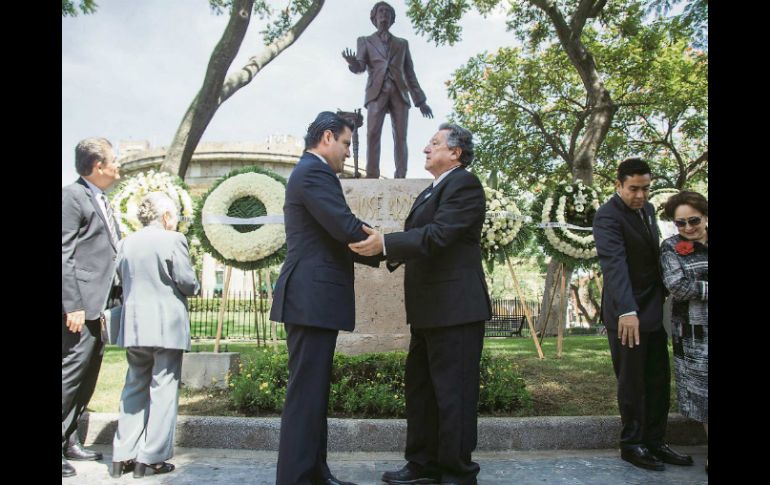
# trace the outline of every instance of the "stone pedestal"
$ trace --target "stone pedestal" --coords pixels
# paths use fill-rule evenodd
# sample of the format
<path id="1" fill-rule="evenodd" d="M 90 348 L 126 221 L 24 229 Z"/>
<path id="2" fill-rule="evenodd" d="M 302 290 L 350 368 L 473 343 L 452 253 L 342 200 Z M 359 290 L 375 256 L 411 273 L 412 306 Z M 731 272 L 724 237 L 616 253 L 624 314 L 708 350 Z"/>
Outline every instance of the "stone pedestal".
<path id="1" fill-rule="evenodd" d="M 409 328 L 406 322 L 403 285 L 404 271 L 403 265 L 391 274 L 382 262 L 379 269 L 355 263 L 356 327 L 354 332 L 340 332 L 337 341 L 337 351 L 348 355 L 395 350 L 408 350 Z M 352 211 L 357 217 L 384 233 L 402 231 L 404 223 L 415 198 L 431 183 L 432 179 L 397 179 L 389 180 L 367 179 L 341 179 L 343 192 Z"/>
<path id="2" fill-rule="evenodd" d="M 210 352 L 187 352 L 183 354 L 182 375 L 181 379 L 184 386 L 191 389 L 198 389 L 212 387 L 223 389 L 227 389 L 227 384 L 225 376 L 229 372 L 233 374 L 239 373 L 240 354 L 236 352 L 222 352 L 218 353 Z"/>

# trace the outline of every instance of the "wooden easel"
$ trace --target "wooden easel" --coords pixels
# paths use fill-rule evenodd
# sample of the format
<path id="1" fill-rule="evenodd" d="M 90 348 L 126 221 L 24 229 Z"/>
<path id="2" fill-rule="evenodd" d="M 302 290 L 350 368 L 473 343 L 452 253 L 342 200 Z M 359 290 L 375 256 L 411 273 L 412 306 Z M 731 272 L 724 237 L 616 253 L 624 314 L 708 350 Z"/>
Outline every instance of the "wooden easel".
<path id="1" fill-rule="evenodd" d="M 225 279 L 219 313 L 216 337 L 214 349 L 214 353 L 219 353 L 220 341 L 222 333 L 224 316 L 227 301 L 229 294 L 229 287 L 232 268 L 229 266 L 225 266 Z"/>
<path id="2" fill-rule="evenodd" d="M 560 299 L 560 314 L 566 314 L 564 305 L 566 304 L 566 270 L 564 262 L 559 264 L 557 271 L 557 281 L 560 281 L 559 295 Z M 557 358 L 561 358 L 563 345 L 563 328 L 560 322 L 557 329 Z M 545 336 L 549 320 L 551 310 L 553 306 L 555 298 L 552 297 L 547 310 L 543 328 L 539 343 L 541 343 Z"/>
<path id="3" fill-rule="evenodd" d="M 531 314 L 525 300 L 514 270 L 509 258 L 508 254 L 505 254 L 506 262 L 513 279 L 516 291 L 520 301 L 522 302 L 526 318 L 528 323 L 528 327 L 540 359 L 544 359 L 544 355 L 536 334 Z"/>

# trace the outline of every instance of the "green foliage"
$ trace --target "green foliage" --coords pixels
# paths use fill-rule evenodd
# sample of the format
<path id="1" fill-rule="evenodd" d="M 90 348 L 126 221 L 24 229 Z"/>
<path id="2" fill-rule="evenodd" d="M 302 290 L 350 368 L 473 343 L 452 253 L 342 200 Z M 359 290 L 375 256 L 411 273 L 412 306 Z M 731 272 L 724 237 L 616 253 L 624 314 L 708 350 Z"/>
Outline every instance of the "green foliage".
<path id="1" fill-rule="evenodd" d="M 707 177 L 706 163 L 695 163 L 708 149 L 707 55 L 688 46 L 688 39 L 677 35 L 669 23 L 661 22 L 651 26 L 639 26 L 635 36 L 625 37 L 620 26 L 600 32 L 586 30 L 584 43 L 597 59 L 597 66 L 605 78 L 605 84 L 618 108 L 607 136 L 597 154 L 594 171 L 603 186 L 599 190 L 610 190 L 618 161 L 633 155 L 649 159 L 654 169 L 656 186 L 683 187 Z M 484 52 L 473 57 L 455 72 L 452 81 L 447 81 L 448 93 L 454 104 L 452 119 L 470 129 L 477 139 L 475 170 L 500 172 L 524 187 L 531 187 L 546 180 L 570 178 L 576 148 L 584 131 L 584 124 L 590 111 L 582 82 L 560 46 L 553 45 L 535 52 L 519 48 L 502 48 L 494 53 Z"/>
<path id="2" fill-rule="evenodd" d="M 288 354 L 285 350 L 280 352 L 263 351 L 252 354 L 252 358 L 249 362 L 240 364 L 240 372 L 233 376 L 228 376 L 228 384 L 231 390 L 230 399 L 236 408 L 250 415 L 255 415 L 278 412 L 282 409 L 285 397 L 288 375 Z"/>
<path id="3" fill-rule="evenodd" d="M 90 14 L 95 13 L 98 6 L 94 0 L 81 0 L 78 6 L 76 8 L 74 0 L 62 0 L 62 17 L 70 16 L 74 17 L 78 15 L 78 10 L 84 14 Z"/>
<path id="4" fill-rule="evenodd" d="M 288 6 L 278 9 L 274 8 L 268 0 L 255 0 L 253 7 L 253 13 L 257 15 L 261 20 L 266 20 L 268 23 L 260 33 L 263 37 L 263 41 L 264 45 L 269 45 L 290 30 L 294 23 L 308 11 L 314 0 L 294 0 L 286 2 Z M 220 16 L 233 7 L 233 0 L 209 0 L 211 11 Z"/>
<path id="5" fill-rule="evenodd" d="M 588 133 L 587 123 L 592 113 L 592 106 L 583 83 L 557 36 L 553 20 L 531 0 L 459 0 L 444 2 L 409 0 L 409 15 L 416 30 L 438 43 L 452 42 L 460 37 L 460 15 L 472 8 L 484 13 L 500 7 L 506 10 L 509 28 L 523 46 L 475 55 L 447 81 L 448 93 L 454 104 L 453 120 L 469 128 L 477 139 L 477 163 L 481 171 L 498 171 L 509 176 L 523 187 L 531 187 L 550 178 L 567 179 L 571 174 L 577 146 Z M 587 18 L 585 27 L 575 33 L 593 60 L 616 108 L 612 125 L 594 159 L 594 174 L 609 187 L 613 182 L 616 163 L 631 155 L 642 156 L 652 162 L 657 186 L 684 188 L 705 179 L 708 155 L 707 40 L 705 36 L 707 4 L 704 0 L 689 0 L 680 15 L 673 15 L 670 7 L 683 2 L 679 0 L 621 0 L 605 3 L 596 16 Z M 552 4 L 567 22 L 577 12 L 578 0 L 562 0 Z M 444 11 L 445 4 L 450 4 L 453 16 Z"/>
<path id="6" fill-rule="evenodd" d="M 407 0 L 408 9 L 407 14 L 412 21 L 412 25 L 419 34 L 426 35 L 438 45 L 447 44 L 452 45 L 460 40 L 461 27 L 457 24 L 464 13 L 470 9 L 469 3 L 465 0 L 432 0 L 423 6 L 420 0 Z"/>
<path id="7" fill-rule="evenodd" d="M 329 414 L 359 417 L 405 417 L 404 372 L 406 352 L 390 352 L 347 356 L 335 353 L 330 389 Z M 249 415 L 280 412 L 283 406 L 288 376 L 288 353 L 284 350 L 277 353 L 267 351 L 256 354 L 253 359 L 241 367 L 240 374 L 229 377 L 232 403 L 239 411 Z M 531 401 L 523 380 L 516 371 L 511 361 L 483 351 L 481 363 L 479 412 L 483 414 L 507 414 L 531 408 Z"/>

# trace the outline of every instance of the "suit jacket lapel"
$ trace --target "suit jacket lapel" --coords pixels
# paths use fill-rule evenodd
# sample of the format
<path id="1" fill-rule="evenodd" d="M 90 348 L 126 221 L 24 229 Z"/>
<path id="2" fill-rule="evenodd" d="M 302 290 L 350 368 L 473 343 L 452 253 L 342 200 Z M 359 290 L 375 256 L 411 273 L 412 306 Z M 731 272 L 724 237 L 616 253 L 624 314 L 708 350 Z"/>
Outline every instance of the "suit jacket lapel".
<path id="1" fill-rule="evenodd" d="M 646 227 L 645 223 L 636 211 L 628 207 L 622 200 L 619 195 L 615 194 L 615 196 L 622 212 L 635 230 L 641 234 L 643 238 L 653 245 L 655 245 L 652 238 L 652 227 L 649 232 Z M 648 217 L 643 206 L 642 210 L 644 217 Z"/>
<path id="2" fill-rule="evenodd" d="M 401 47 L 401 43 L 398 42 L 395 36 L 391 36 L 390 39 L 390 46 L 388 50 L 388 57 L 389 61 L 392 61 Z"/>
<path id="3" fill-rule="evenodd" d="M 382 42 L 379 38 L 376 33 L 369 36 L 367 40 L 372 47 L 379 53 L 381 57 L 386 59 L 388 58 L 385 47 Z M 392 39 L 391 42 L 392 44 Z"/>
<path id="4" fill-rule="evenodd" d="M 426 198 L 426 195 L 431 192 L 433 188 L 432 182 L 426 189 L 421 192 L 415 200 L 406 219 L 407 220 L 410 218 L 416 209 L 418 207 L 424 203 L 429 197 Z"/>
<path id="5" fill-rule="evenodd" d="M 421 193 L 415 201 L 407 217 L 407 221 L 416 209 L 421 205 L 428 199 L 437 195 L 432 195 L 426 198 L 425 195 L 429 192 L 433 193 L 435 192 L 448 183 L 448 180 L 461 170 L 465 169 L 462 167 L 458 167 L 451 172 L 442 180 L 440 185 L 434 188 L 432 184 Z"/>
<path id="6" fill-rule="evenodd" d="M 88 185 L 83 178 L 79 178 L 76 182 L 84 187 L 86 196 L 88 197 L 90 201 L 93 206 L 96 213 L 102 221 L 105 228 L 108 232 L 108 238 L 111 246 L 116 249 L 115 245 L 110 234 L 110 230 L 106 219 L 93 193 Z M 120 235 L 119 229 L 117 229 L 117 234 Z"/>

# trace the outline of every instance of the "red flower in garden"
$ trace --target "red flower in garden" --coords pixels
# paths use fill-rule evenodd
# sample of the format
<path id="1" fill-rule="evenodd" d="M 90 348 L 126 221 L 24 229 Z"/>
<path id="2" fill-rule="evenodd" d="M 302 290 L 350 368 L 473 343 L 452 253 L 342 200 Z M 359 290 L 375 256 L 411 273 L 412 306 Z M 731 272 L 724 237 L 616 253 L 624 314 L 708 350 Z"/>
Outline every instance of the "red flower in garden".
<path id="1" fill-rule="evenodd" d="M 677 253 L 684 256 L 690 254 L 694 252 L 694 245 L 692 241 L 683 240 L 675 245 L 675 249 Z"/>

